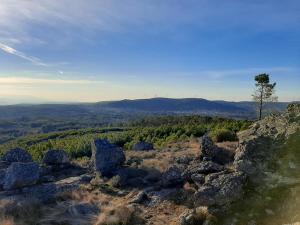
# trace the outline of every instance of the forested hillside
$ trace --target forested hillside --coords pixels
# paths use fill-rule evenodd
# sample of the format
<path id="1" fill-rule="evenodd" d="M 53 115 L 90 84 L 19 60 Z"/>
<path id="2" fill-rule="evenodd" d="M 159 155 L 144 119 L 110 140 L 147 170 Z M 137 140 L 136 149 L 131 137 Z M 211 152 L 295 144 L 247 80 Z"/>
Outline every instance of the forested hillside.
<path id="1" fill-rule="evenodd" d="M 237 102 L 215 101 L 210 101 L 203 99 L 194 99 L 196 98 L 181 99 L 155 98 L 153 99 L 127 100 L 95 103 L 87 104 L 53 104 L 31 105 L 22 105 L 0 106 L 0 143 L 4 143 L 18 137 L 54 132 L 79 129 L 102 127 L 115 127 L 122 126 L 130 121 L 147 117 L 153 115 L 157 116 L 162 115 L 191 115 L 216 116 L 239 119 L 256 119 L 255 103 L 251 102 Z M 286 107 L 287 103 L 272 103 L 265 106 L 265 113 L 282 111 Z"/>
<path id="2" fill-rule="evenodd" d="M 57 149 L 63 149 L 67 151 L 72 158 L 76 158 L 91 155 L 91 150 L 90 143 L 93 138 L 107 138 L 113 143 L 130 150 L 134 144 L 139 141 L 145 141 L 153 143 L 158 148 L 164 146 L 168 143 L 182 140 L 186 140 L 191 137 L 199 137 L 209 131 L 213 134 L 218 134 L 218 132 L 225 133 L 225 139 L 235 140 L 235 132 L 245 129 L 250 125 L 251 121 L 229 119 L 213 117 L 191 116 L 184 116 L 174 115 L 168 116 L 146 117 L 142 119 L 138 119 L 125 123 L 121 124 L 117 127 L 105 128 L 89 128 L 56 132 L 52 132 L 45 134 L 31 135 L 15 139 L 4 144 L 0 145 L 0 153 L 3 153 L 7 150 L 14 147 L 22 147 L 28 150 L 32 154 L 35 159 L 40 160 L 43 156 L 45 151 L 52 148 Z"/>

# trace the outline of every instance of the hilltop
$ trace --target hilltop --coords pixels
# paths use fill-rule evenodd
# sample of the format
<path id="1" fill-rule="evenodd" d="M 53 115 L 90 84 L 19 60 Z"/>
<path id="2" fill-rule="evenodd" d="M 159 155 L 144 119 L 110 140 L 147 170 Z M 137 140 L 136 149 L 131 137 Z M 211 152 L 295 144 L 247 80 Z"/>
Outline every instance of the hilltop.
<path id="1" fill-rule="evenodd" d="M 125 151 L 119 146 L 102 137 L 92 139 L 90 143 L 92 156 L 73 161 L 67 151 L 50 149 L 45 152 L 41 161 L 34 161 L 30 152 L 19 148 L 7 149 L 2 158 L 0 184 L 3 188 L 0 192 L 0 216 L 5 222 L 32 224 L 34 220 L 40 224 L 78 224 L 105 225 L 109 224 L 148 225 L 154 224 L 191 225 L 209 224 L 213 225 L 235 224 L 239 225 L 250 224 L 276 225 L 289 224 L 298 224 L 300 220 L 298 212 L 299 206 L 299 159 L 300 104 L 291 104 L 283 114 L 273 114 L 237 133 L 237 139 L 225 142 L 214 140 L 211 132 L 202 134 L 200 138 L 191 137 L 187 140 L 180 140 L 161 147 L 145 141 L 146 137 Z M 53 137 L 56 138 L 67 138 L 59 144 L 64 145 L 71 137 Z M 158 137 L 162 134 L 153 130 L 153 134 Z M 42 150 L 38 148 L 31 153 Z M 235 121 L 225 121 L 231 123 Z"/>
<path id="2" fill-rule="evenodd" d="M 105 115 L 112 112 L 121 114 L 125 113 L 144 114 L 154 113 L 159 114 L 174 114 L 178 113 L 183 114 L 197 114 L 215 116 L 213 115 L 224 116 L 234 118 L 255 118 L 256 114 L 255 109 L 255 103 L 246 101 L 242 102 L 216 101 L 199 98 L 185 98 L 181 99 L 163 98 L 151 98 L 149 99 L 144 99 L 111 101 L 107 101 L 94 103 L 90 103 L 46 104 L 24 104 L 0 106 L 0 119 L 16 119 L 24 117 L 28 118 L 39 117 L 53 117 L 86 116 L 94 116 L 97 114 L 101 113 Z M 283 102 L 278 102 L 276 103 L 270 103 L 265 106 L 267 110 L 283 111 L 289 103 Z"/>

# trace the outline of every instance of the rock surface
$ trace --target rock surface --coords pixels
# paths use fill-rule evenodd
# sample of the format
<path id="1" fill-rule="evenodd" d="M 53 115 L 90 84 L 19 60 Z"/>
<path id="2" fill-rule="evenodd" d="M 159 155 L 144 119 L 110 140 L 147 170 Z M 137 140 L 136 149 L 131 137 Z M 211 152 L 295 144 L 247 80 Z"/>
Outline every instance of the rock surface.
<path id="1" fill-rule="evenodd" d="M 92 142 L 92 157 L 94 165 L 95 170 L 101 173 L 102 176 L 112 176 L 117 169 L 119 169 L 126 159 L 122 148 L 118 147 L 115 145 L 111 144 L 108 140 L 102 139 L 98 139 L 93 141 Z"/>
<path id="2" fill-rule="evenodd" d="M 193 180 L 192 177 L 199 174 L 208 174 L 222 171 L 223 169 L 224 171 L 224 167 L 218 164 L 211 161 L 203 161 L 201 162 L 197 162 L 187 167 L 187 168 L 183 173 L 183 177 L 187 180 Z"/>
<path id="3" fill-rule="evenodd" d="M 249 129 L 242 132 L 238 134 L 239 140 L 239 145 L 237 149 L 234 161 L 234 165 L 237 171 L 241 171 L 245 173 L 250 177 L 255 179 L 258 174 L 263 173 L 264 169 L 268 162 L 274 159 L 278 150 L 286 140 L 289 136 L 297 132 L 300 128 L 300 104 L 291 104 L 285 113 L 278 115 L 273 115 L 269 116 L 262 120 L 253 124 Z"/>
<path id="4" fill-rule="evenodd" d="M 6 171 L 5 177 L 4 179 L 3 188 L 6 190 L 14 189 L 35 184 L 38 181 L 39 177 L 39 167 L 37 163 L 32 162 L 24 163 L 19 162 L 15 162 L 10 165 Z"/>
<path id="5" fill-rule="evenodd" d="M 176 166 L 172 166 L 164 172 L 161 179 L 162 185 L 164 187 L 175 186 L 182 183 L 183 182 L 182 173 L 180 169 Z"/>
<path id="6" fill-rule="evenodd" d="M 12 163 L 13 162 L 32 162 L 32 156 L 25 150 L 21 148 L 14 148 L 5 153 L 2 159 L 4 161 Z"/>
<path id="7" fill-rule="evenodd" d="M 43 162 L 43 163 L 47 165 L 51 165 L 68 164 L 69 162 L 69 158 L 67 154 L 64 150 L 51 150 L 47 151 L 44 157 Z"/>
<path id="8" fill-rule="evenodd" d="M 148 198 L 148 197 L 145 191 L 143 191 L 139 192 L 135 197 L 134 195 L 134 198 L 129 202 L 132 203 L 140 204 L 149 199 Z"/>
<path id="9" fill-rule="evenodd" d="M 205 182 L 205 175 L 203 174 L 192 174 L 191 176 L 191 180 L 198 186 L 202 186 Z"/>
<path id="10" fill-rule="evenodd" d="M 238 200 L 243 194 L 243 186 L 246 180 L 246 176 L 239 172 L 235 172 L 229 173 L 221 172 L 219 173 L 211 174 L 206 177 L 205 182 L 198 190 L 194 195 L 195 199 L 195 204 L 199 206 L 203 205 L 206 206 L 222 206 L 227 205 L 234 201 Z"/>
<path id="11" fill-rule="evenodd" d="M 143 141 L 139 141 L 141 142 L 136 143 L 133 148 L 135 151 L 143 151 L 154 150 L 154 148 L 153 144 L 148 142 Z"/>

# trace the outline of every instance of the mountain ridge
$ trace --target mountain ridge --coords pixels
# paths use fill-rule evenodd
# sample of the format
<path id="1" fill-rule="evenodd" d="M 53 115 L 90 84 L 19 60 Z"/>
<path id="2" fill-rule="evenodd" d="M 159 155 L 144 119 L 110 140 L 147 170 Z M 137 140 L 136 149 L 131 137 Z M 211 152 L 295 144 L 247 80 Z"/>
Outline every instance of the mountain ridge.
<path id="1" fill-rule="evenodd" d="M 220 116 L 242 118 L 253 118 L 256 116 L 255 103 L 248 101 L 236 102 L 220 100 L 209 100 L 201 98 L 182 98 L 178 99 L 172 98 L 151 98 L 149 99 L 136 99 L 132 100 L 126 99 L 114 101 L 106 101 L 91 103 L 58 103 L 36 104 L 21 104 L 0 106 L 0 119 L 27 117 L 51 117 L 59 116 L 63 117 L 76 116 L 93 115 L 115 113 L 121 114 L 125 113 L 160 114 L 200 114 L 214 116 Z M 283 111 L 290 102 L 277 102 L 275 103 L 268 103 L 266 106 L 266 110 L 275 111 Z"/>

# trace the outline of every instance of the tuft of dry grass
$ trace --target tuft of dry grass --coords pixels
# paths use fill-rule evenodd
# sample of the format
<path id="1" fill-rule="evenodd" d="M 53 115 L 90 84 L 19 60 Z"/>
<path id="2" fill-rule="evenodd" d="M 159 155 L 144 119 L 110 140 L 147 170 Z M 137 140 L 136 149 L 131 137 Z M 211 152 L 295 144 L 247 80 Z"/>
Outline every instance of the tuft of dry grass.
<path id="1" fill-rule="evenodd" d="M 203 221 L 207 220 L 210 221 L 214 221 L 215 219 L 215 217 L 210 214 L 207 207 L 201 206 L 203 207 L 197 207 L 195 210 L 194 217 L 196 222 L 197 221 Z"/>
<path id="2" fill-rule="evenodd" d="M 130 225 L 133 218 L 135 209 L 134 208 L 133 206 L 117 205 L 119 206 L 112 206 L 104 208 L 104 209 L 98 217 L 94 225 L 121 225 L 119 224 L 126 225 Z"/>

